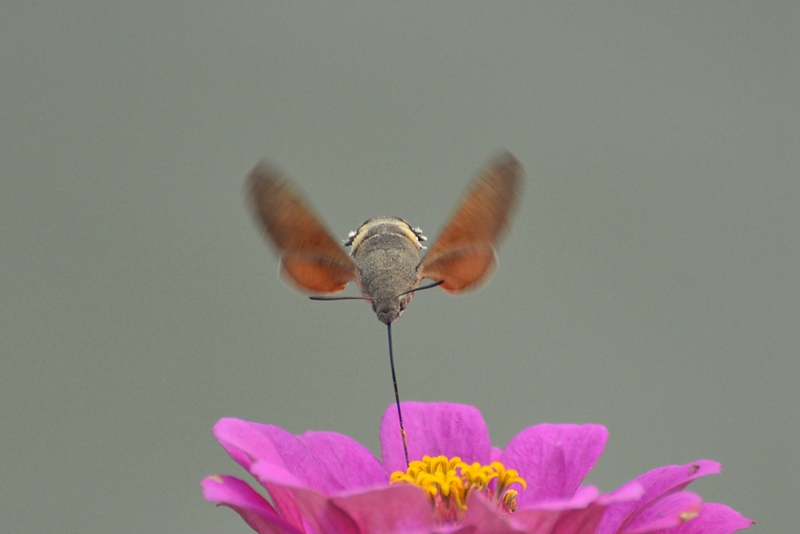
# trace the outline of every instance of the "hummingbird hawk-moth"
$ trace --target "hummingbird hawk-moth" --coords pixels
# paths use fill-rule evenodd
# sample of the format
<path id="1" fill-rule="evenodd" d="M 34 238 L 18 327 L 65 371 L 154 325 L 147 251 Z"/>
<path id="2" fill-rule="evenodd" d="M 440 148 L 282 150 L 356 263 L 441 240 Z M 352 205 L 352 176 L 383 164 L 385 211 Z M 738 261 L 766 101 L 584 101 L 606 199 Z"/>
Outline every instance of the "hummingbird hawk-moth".
<path id="1" fill-rule="evenodd" d="M 521 164 L 511 153 L 504 151 L 495 157 L 476 177 L 465 193 L 436 241 L 420 262 L 419 257 L 425 238 L 421 231 L 400 218 L 383 216 L 371 218 L 350 234 L 344 244 L 352 247 L 349 255 L 337 242 L 292 183 L 280 172 L 263 160 L 254 167 L 247 178 L 248 198 L 258 222 L 280 258 L 281 272 L 298 290 L 319 295 L 340 292 L 350 282 L 356 282 L 364 300 L 369 301 L 379 320 L 387 325 L 392 373 L 404 447 L 405 439 L 394 370 L 391 340 L 391 324 L 400 317 L 416 291 L 437 285 L 448 293 L 457 294 L 477 287 L 487 279 L 496 262 L 496 247 L 508 225 L 519 194 L 524 173 Z M 433 284 L 420 288 L 422 279 L 431 279 Z"/>

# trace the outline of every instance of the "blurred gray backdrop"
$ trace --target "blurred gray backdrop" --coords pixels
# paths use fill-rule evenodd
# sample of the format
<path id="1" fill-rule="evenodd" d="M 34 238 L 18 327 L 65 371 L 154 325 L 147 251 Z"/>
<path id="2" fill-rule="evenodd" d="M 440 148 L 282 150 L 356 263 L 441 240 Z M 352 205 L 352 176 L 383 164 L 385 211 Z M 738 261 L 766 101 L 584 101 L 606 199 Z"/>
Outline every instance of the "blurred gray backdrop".
<path id="1" fill-rule="evenodd" d="M 0 517 L 3 533 L 251 532 L 235 513 L 203 502 L 198 481 L 214 472 L 247 476 L 211 437 L 211 426 L 223 415 L 273 423 L 297 433 L 320 428 L 349 434 L 378 453 L 378 419 L 392 399 L 385 330 L 365 303 L 312 303 L 279 281 L 276 262 L 253 224 L 243 201 L 243 176 L 264 156 L 291 174 L 337 237 L 377 214 L 402 216 L 434 238 L 470 179 L 497 149 L 507 146 L 525 165 L 528 175 L 523 201 L 491 282 L 477 293 L 453 298 L 436 289 L 419 294 L 394 329 L 400 390 L 405 399 L 454 401 L 479 406 L 498 446 L 536 422 L 594 422 L 608 425 L 611 441 L 589 480 L 607 492 L 652 467 L 709 457 L 723 462 L 723 474 L 692 485 L 707 501 L 722 501 L 759 522 L 756 532 L 795 532 L 800 519 L 800 365 L 798 361 L 800 114 L 800 4 L 793 2 L 434 3 L 134 2 L 4 2 L 0 7 L 0 292 Z"/>

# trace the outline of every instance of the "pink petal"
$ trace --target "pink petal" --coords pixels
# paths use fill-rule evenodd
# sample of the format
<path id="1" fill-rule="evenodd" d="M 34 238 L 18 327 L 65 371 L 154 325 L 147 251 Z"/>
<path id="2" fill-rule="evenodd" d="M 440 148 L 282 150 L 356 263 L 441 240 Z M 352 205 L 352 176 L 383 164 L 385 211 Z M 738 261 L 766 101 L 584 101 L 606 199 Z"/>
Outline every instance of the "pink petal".
<path id="1" fill-rule="evenodd" d="M 654 498 L 665 493 L 683 490 L 692 481 L 701 477 L 721 473 L 721 466 L 718 462 L 710 460 L 700 460 L 687 464 L 666 466 L 650 471 L 634 479 L 642 484 L 646 491 L 644 499 Z"/>
<path id="2" fill-rule="evenodd" d="M 366 447 L 348 437 L 332 432 L 308 432 L 298 437 L 324 470 L 327 489 L 323 488 L 323 493 L 333 495 L 346 491 L 350 491 L 388 484 L 388 475 L 383 466 Z"/>
<path id="3" fill-rule="evenodd" d="M 641 511 L 636 516 L 625 528 L 624 534 L 641 534 L 670 528 L 692 520 L 697 517 L 702 507 L 702 500 L 698 495 L 688 492 L 677 492 L 669 495 L 655 502 Z"/>
<path id="4" fill-rule="evenodd" d="M 431 457 L 441 455 L 449 457 L 458 456 L 466 463 L 480 462 L 484 464 L 489 462 L 491 455 L 491 444 L 487 427 L 479 411 L 475 407 L 448 403 L 435 403 L 403 402 L 401 406 L 408 444 L 409 456 L 411 460 L 418 460 L 427 455 Z M 392 405 L 386 411 L 382 419 L 380 432 L 381 452 L 385 469 L 389 472 L 406 470 L 406 466 L 396 407 Z"/>
<path id="5" fill-rule="evenodd" d="M 260 483 L 265 487 L 270 483 L 285 487 L 306 487 L 306 484 L 299 480 L 291 473 L 283 467 L 264 461 L 257 461 L 250 466 L 250 474 Z"/>
<path id="6" fill-rule="evenodd" d="M 346 436 L 330 432 L 310 432 L 298 437 L 274 425 L 266 425 L 227 418 L 219 421 L 214 428 L 214 435 L 230 455 L 247 470 L 251 470 L 253 464 L 257 462 L 272 465 L 276 472 L 282 474 L 282 484 L 310 487 L 326 495 L 333 494 L 387 482 L 387 476 L 380 464 L 365 447 Z"/>
<path id="7" fill-rule="evenodd" d="M 364 447 L 345 436 L 325 433 L 319 436 L 310 435 L 299 438 L 278 427 L 227 418 L 219 421 L 214 428 L 214 435 L 232 457 L 259 480 L 269 493 L 275 507 L 286 520 L 295 525 L 302 524 L 303 517 L 294 500 L 294 494 L 286 490 L 286 486 L 309 487 L 325 495 L 347 489 L 342 487 L 342 482 L 351 482 L 375 472 L 374 465 L 377 461 Z M 339 464 L 339 458 L 345 456 L 354 463 L 362 466 L 372 461 L 373 468 L 349 479 L 341 473 L 349 466 Z M 353 449 L 349 457 L 342 452 L 349 447 Z M 386 481 L 386 475 L 381 469 L 380 474 Z M 361 458 L 361 462 L 355 462 L 354 458 Z M 306 441 L 311 447 L 311 451 L 306 445 Z"/>
<path id="8" fill-rule="evenodd" d="M 257 478 L 268 491 L 275 507 L 283 518 L 295 525 L 303 525 L 303 516 L 295 504 L 293 494 L 284 489 L 284 485 L 303 486 L 310 481 L 322 479 L 322 471 L 299 440 L 290 433 L 276 426 L 254 423 L 232 418 L 223 418 L 213 428 L 214 435 L 231 457 Z M 258 466 L 280 480 L 280 485 L 268 485 L 263 482 L 264 477 L 253 471 L 254 467 Z M 295 466 L 299 467 L 295 472 L 290 468 Z"/>
<path id="9" fill-rule="evenodd" d="M 258 462 L 250 468 L 252 473 L 269 491 L 282 514 L 297 520 L 304 518 L 306 524 L 318 525 L 337 525 L 335 532 L 403 532 L 409 529 L 416 531 L 423 527 L 431 527 L 437 523 L 429 499 L 422 490 L 414 486 L 401 485 L 391 486 L 385 485 L 368 491 L 352 492 L 331 498 L 297 484 L 291 475 L 274 465 L 264 462 Z M 274 499 L 277 494 L 280 498 Z"/>
<path id="10" fill-rule="evenodd" d="M 595 502 L 581 508 L 558 510 L 520 510 L 512 516 L 512 522 L 516 525 L 523 527 L 525 531 L 534 534 L 593 534 L 601 520 L 606 508 L 604 505 Z"/>
<path id="11" fill-rule="evenodd" d="M 332 504 L 329 498 L 313 490 L 300 488 L 285 488 L 286 492 L 291 494 L 291 500 L 297 505 L 297 512 L 302 519 L 306 532 L 317 533 L 360 534 L 360 531 L 355 521 L 344 511 Z"/>
<path id="12" fill-rule="evenodd" d="M 704 503 L 699 516 L 676 527 L 668 531 L 671 534 L 731 534 L 740 530 L 748 528 L 756 523 L 723 504 L 713 503 Z"/>
<path id="13" fill-rule="evenodd" d="M 607 505 L 617 502 L 638 499 L 644 490 L 638 484 L 632 483 L 621 488 L 614 493 L 599 496 L 595 487 L 580 487 L 572 498 L 560 501 L 541 502 L 534 504 L 535 508 L 521 509 L 512 515 L 511 523 L 529 533 L 557 533 L 561 534 L 574 533 L 593 533 L 602 517 Z"/>
<path id="14" fill-rule="evenodd" d="M 273 461 L 280 459 L 280 455 L 273 444 L 269 435 L 272 429 L 282 430 L 272 425 L 264 425 L 256 423 L 252 423 L 229 417 L 225 417 L 219 420 L 212 431 L 216 439 L 229 455 L 241 466 L 249 470 L 252 463 L 261 459 Z"/>
<path id="15" fill-rule="evenodd" d="M 480 533 L 503 534 L 524 534 L 531 531 L 519 526 L 514 522 L 509 520 L 509 517 L 513 517 L 499 511 L 496 504 L 489 502 L 479 494 L 472 493 L 468 498 L 467 507 L 467 514 L 463 522 L 450 534 L 475 534 Z"/>
<path id="16" fill-rule="evenodd" d="M 260 534 L 298 534 L 302 532 L 281 518 L 264 498 L 254 490 L 245 482 L 237 478 L 226 475 L 218 475 L 205 478 L 201 483 L 204 498 L 208 501 L 215 502 L 233 509 L 241 516 L 250 527 Z"/>
<path id="17" fill-rule="evenodd" d="M 543 424 L 528 428 L 513 438 L 504 451 L 502 461 L 506 468 L 517 470 L 520 476 L 527 481 L 527 489 L 519 494 L 517 501 L 519 508 L 527 508 L 539 501 L 567 499 L 571 497 L 603 452 L 608 435 L 606 428 L 599 425 L 561 425 Z"/>
<path id="18" fill-rule="evenodd" d="M 406 485 L 396 485 L 335 497 L 329 497 L 310 489 L 299 487 L 291 487 L 279 488 L 286 492 L 287 499 L 295 504 L 297 516 L 301 518 L 306 532 L 334 532 L 338 534 L 349 534 L 391 532 L 429 532 L 438 525 L 429 500 L 425 493 L 417 487 Z"/>
<path id="19" fill-rule="evenodd" d="M 428 532 L 437 526 L 438 522 L 428 497 L 420 488 L 408 485 L 395 485 L 374 490 L 331 499 L 333 504 L 348 514 L 355 522 L 362 533 L 373 533 L 390 532 L 394 533 L 417 532 Z"/>
<path id="20" fill-rule="evenodd" d="M 223 418 L 217 422 L 213 429 L 214 436 L 236 462 L 249 471 L 252 464 L 258 461 L 264 461 L 289 468 L 283 456 L 288 456 L 288 463 L 292 465 L 298 463 L 303 464 L 302 460 L 310 456 L 297 438 L 288 432 L 276 426 L 255 423 L 233 418 Z M 299 480 L 305 480 L 305 476 L 298 476 Z"/>
<path id="21" fill-rule="evenodd" d="M 630 501 L 636 501 L 640 500 L 645 490 L 639 482 L 635 481 L 630 481 L 611 493 L 601 495 L 598 499 L 598 503 L 602 504 L 606 506 L 618 503 Z"/>
<path id="22" fill-rule="evenodd" d="M 598 534 L 610 534 L 623 531 L 636 517 L 639 512 L 655 501 L 673 493 L 681 491 L 693 480 L 700 477 L 721 472 L 719 463 L 708 460 L 702 460 L 681 466 L 675 465 L 658 468 L 639 476 L 634 480 L 644 487 L 645 493 L 638 502 L 622 503 L 609 507 L 602 521 Z"/>
<path id="23" fill-rule="evenodd" d="M 492 446 L 491 450 L 491 454 L 490 458 L 491 462 L 497 461 L 501 461 L 501 460 L 503 453 L 502 449 L 498 447 Z"/>
<path id="24" fill-rule="evenodd" d="M 528 531 L 533 533 L 548 532 L 554 534 L 583 534 L 594 533 L 596 528 L 600 521 L 606 507 L 597 504 L 593 504 L 583 509 L 561 511 L 555 518 L 548 530 L 542 530 L 545 525 L 538 525 L 536 528 Z"/>
<path id="25" fill-rule="evenodd" d="M 341 518 L 336 510 L 328 510 L 327 496 L 307 487 L 303 484 L 298 482 L 294 476 L 280 466 L 266 462 L 256 462 L 250 466 L 250 472 L 268 492 L 275 506 L 282 516 L 295 524 L 307 524 L 307 515 L 310 513 L 325 517 L 329 515 L 332 516 L 321 520 L 336 523 L 341 529 L 348 528 L 351 522 L 348 518 Z M 297 503 L 297 494 L 305 496 L 307 503 Z"/>
<path id="26" fill-rule="evenodd" d="M 586 507 L 597 499 L 599 495 L 598 489 L 592 485 L 579 488 L 570 498 L 556 500 L 540 501 L 533 504 L 528 508 L 518 511 L 537 510 L 560 511 L 571 509 L 581 509 Z"/>

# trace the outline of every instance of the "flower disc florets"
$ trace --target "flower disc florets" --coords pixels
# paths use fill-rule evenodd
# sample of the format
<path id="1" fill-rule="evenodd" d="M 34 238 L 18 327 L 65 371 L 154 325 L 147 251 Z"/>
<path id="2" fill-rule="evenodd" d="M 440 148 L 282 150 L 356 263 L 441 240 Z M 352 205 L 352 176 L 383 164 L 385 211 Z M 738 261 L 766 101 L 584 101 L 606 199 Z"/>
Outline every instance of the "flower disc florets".
<path id="1" fill-rule="evenodd" d="M 526 483 L 514 469 L 506 469 L 501 462 L 493 462 L 489 465 L 483 465 L 477 462 L 470 464 L 463 462 L 460 457 L 439 456 L 435 457 L 424 456 L 421 461 L 411 461 L 406 472 L 398 471 L 392 473 L 390 480 L 392 484 L 405 483 L 417 486 L 426 492 L 439 517 L 442 522 L 452 522 L 462 519 L 466 510 L 466 505 L 470 492 L 480 492 L 491 502 L 496 503 L 504 512 L 513 512 L 516 508 L 516 499 L 517 491 L 509 489 L 512 484 L 519 483 L 524 490 Z"/>

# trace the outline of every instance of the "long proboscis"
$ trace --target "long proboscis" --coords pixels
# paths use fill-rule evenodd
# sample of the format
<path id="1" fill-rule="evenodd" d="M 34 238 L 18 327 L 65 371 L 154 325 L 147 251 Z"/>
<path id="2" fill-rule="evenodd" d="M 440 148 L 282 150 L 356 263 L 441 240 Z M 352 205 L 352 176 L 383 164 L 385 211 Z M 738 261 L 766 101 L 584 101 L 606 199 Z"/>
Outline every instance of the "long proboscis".
<path id="1" fill-rule="evenodd" d="M 393 357 L 393 349 L 391 327 L 391 323 L 387 325 L 387 330 L 391 371 L 399 424 L 405 459 L 407 467 L 409 466 L 409 458 L 407 441 L 407 437 L 404 426 L 400 400 Z M 340 296 L 310 296 L 310 300 L 324 301 L 347 300 L 364 300 L 369 301 L 372 300 L 366 297 Z M 433 283 L 406 291 L 398 295 L 398 297 L 419 291 L 436 287 L 444 283 L 444 279 Z"/>
<path id="2" fill-rule="evenodd" d="M 393 359 L 393 351 L 391 329 L 391 322 L 387 326 L 390 362 L 391 371 L 396 403 L 399 424 L 404 453 L 407 468 L 410 466 L 407 441 L 407 438 L 402 417 L 401 407 L 398 387 Z"/>

